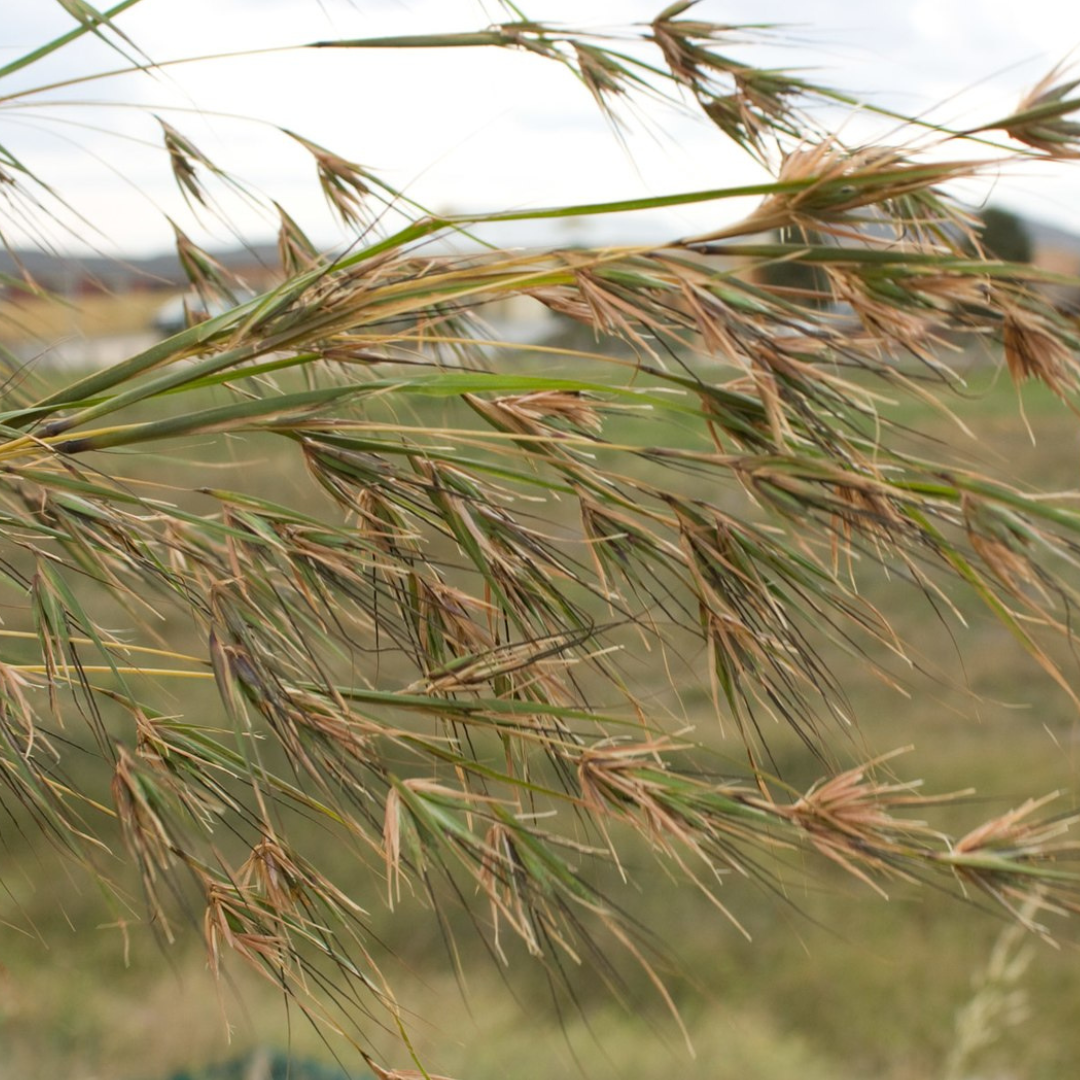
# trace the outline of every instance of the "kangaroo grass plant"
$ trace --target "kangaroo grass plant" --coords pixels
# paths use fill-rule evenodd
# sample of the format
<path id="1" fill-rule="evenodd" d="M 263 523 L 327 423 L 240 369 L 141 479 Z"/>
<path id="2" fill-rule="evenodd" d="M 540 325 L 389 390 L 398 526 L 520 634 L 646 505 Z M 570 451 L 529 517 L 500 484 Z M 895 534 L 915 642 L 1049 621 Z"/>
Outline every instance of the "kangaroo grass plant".
<path id="1" fill-rule="evenodd" d="M 948 364 L 956 349 L 998 341 L 1014 381 L 1039 380 L 1075 409 L 1080 328 L 1045 287 L 1073 282 L 1047 270 L 983 257 L 973 213 L 950 194 L 953 181 L 1076 155 L 1075 81 L 1041 83 L 1012 115 L 962 133 L 918 121 L 886 145 L 851 145 L 809 117 L 850 99 L 781 70 L 760 70 L 728 55 L 769 28 L 713 25 L 677 2 L 647 25 L 596 34 L 531 21 L 507 4 L 507 22 L 467 33 L 310 42 L 305 49 L 501 48 L 562 65 L 620 125 L 634 102 L 697 109 L 772 173 L 758 184 L 580 205 L 448 216 L 424 212 L 367 169 L 288 131 L 313 156 L 315 180 L 352 239 L 346 254 L 323 255 L 286 208 L 266 206 L 280 221 L 281 281 L 253 298 L 176 224 L 178 254 L 195 290 L 229 308 L 121 362 L 46 387 L 24 370 L 8 375 L 0 418 L 4 581 L 10 618 L 0 664 L 0 777 L 7 820 L 80 863 L 128 918 L 134 905 L 118 856 L 136 869 L 145 914 L 166 944 L 180 919 L 201 921 L 213 973 L 235 955 L 369 1054 L 371 1024 L 408 1031 L 364 910 L 377 894 L 465 905 L 500 962 L 514 938 L 555 974 L 589 963 L 618 986 L 610 955 L 623 949 L 670 1002 L 643 935 L 596 873 L 607 862 L 629 877 L 638 841 L 726 912 L 721 893 L 793 874 L 792 853 L 837 865 L 878 894 L 894 882 L 936 882 L 992 901 L 1044 936 L 1080 902 L 1073 814 L 1054 812 L 1040 794 L 958 838 L 932 819 L 941 799 L 896 776 L 894 754 L 864 750 L 844 692 L 843 665 L 867 665 L 895 684 L 922 661 L 863 591 L 883 571 L 906 582 L 947 619 L 980 603 L 1075 701 L 1074 680 L 1052 639 L 1071 636 L 1080 523 L 1072 502 L 918 454 L 877 409 L 882 398 L 934 399 L 960 381 Z M 717 229 L 661 245 L 501 250 L 470 239 L 487 224 L 591 217 L 693 203 L 716 205 Z M 246 490 L 244 467 L 186 491 L 167 484 L 171 457 L 195 438 L 233 462 L 271 452 L 293 456 L 325 497 L 293 505 Z M 47 98 L 25 82 L 34 65 L 88 33 L 109 42 L 124 65 L 82 81 L 155 66 L 122 31 L 125 2 L 105 11 L 65 0 L 71 31 L 0 68 L 23 87 L 0 97 L 0 118 L 48 114 Z M 512 297 L 525 297 L 587 327 L 588 347 L 523 347 L 494 340 L 474 316 Z M 250 191 L 215 165 L 171 117 L 158 123 L 164 157 L 192 211 L 212 212 L 215 185 Z M 59 207 L 62 195 L 2 141 L 0 181 L 11 220 Z M 806 790 L 790 787 L 769 747 L 776 720 L 796 731 L 821 777 Z M 783 261 L 818 270 L 819 288 L 768 286 L 758 270 Z M 710 687 L 712 714 L 687 727 L 677 694 L 694 683 Z M 362 901 L 334 879 L 350 859 L 381 884 Z M 333 866 L 299 841 L 312 819 L 333 835 Z M 214 688 L 214 705 L 185 710 L 185 686 Z M 42 291 L 26 270 L 3 281 L 9 291 Z M 726 206 L 746 195 L 760 201 L 741 221 Z M 404 225 L 374 229 L 391 205 Z M 380 1077 L 414 1076 L 371 1062 Z"/>

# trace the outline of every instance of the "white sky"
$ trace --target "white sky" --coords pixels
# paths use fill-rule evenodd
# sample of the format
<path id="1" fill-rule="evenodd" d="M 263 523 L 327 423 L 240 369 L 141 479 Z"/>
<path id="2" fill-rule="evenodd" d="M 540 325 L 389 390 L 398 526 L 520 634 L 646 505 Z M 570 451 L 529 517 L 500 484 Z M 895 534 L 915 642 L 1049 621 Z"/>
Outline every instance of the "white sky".
<path id="1" fill-rule="evenodd" d="M 373 169 L 432 209 L 466 211 L 618 198 L 737 185 L 764 178 L 751 161 L 704 120 L 688 120 L 672 110 L 649 106 L 621 146 L 579 83 L 564 69 L 529 56 L 495 49 L 432 51 L 310 50 L 171 68 L 163 76 L 136 75 L 84 84 L 32 100 L 139 103 L 157 109 L 214 160 L 282 204 L 322 243 L 336 237 L 306 153 L 270 126 L 215 117 L 212 112 L 236 113 L 289 127 Z M 948 123 L 970 124 L 1009 113 L 1021 93 L 1080 44 L 1080 5 L 1062 0 L 704 0 L 689 16 L 729 23 L 783 23 L 788 45 L 728 49 L 747 63 L 812 68 L 807 76 L 900 110 L 922 111 L 949 99 L 933 116 Z M 207 247 L 230 245 L 234 239 L 215 221 L 196 222 L 174 191 L 165 155 L 146 146 L 160 142 L 153 118 L 129 108 L 19 104 L 17 91 L 119 65 L 121 59 L 92 39 L 0 82 L 0 141 L 108 233 L 98 238 L 80 225 L 80 237 L 105 250 L 144 254 L 168 247 L 171 233 L 160 214 L 164 208 Z M 154 61 L 338 38 L 478 29 L 505 16 L 494 0 L 144 0 L 119 18 L 119 24 Z M 1024 167 L 965 192 L 974 202 L 986 199 L 1080 232 L 1080 164 L 1074 169 Z M 654 17 L 666 0 L 519 0 L 531 18 L 577 26 L 622 26 Z M 0 65 L 75 25 L 60 3 L 49 0 L 5 0 Z M 710 229 L 749 206 L 699 207 L 591 227 L 593 239 L 656 239 Z M 226 200 L 224 204 L 256 240 L 272 237 L 275 225 Z M 871 136 L 867 117 L 831 117 L 861 138 Z M 18 243 L 22 228 L 0 201 L 0 229 Z M 543 234 L 517 229 L 513 241 L 534 243 Z M 54 229 L 56 244 L 70 249 L 76 242 Z M 569 238 L 556 224 L 553 243 Z"/>

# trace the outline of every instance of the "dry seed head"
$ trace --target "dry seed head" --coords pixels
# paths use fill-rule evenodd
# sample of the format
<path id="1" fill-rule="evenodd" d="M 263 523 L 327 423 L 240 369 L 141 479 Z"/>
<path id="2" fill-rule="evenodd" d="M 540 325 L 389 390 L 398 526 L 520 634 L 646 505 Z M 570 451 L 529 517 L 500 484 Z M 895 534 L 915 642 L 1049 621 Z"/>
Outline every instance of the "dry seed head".
<path id="1" fill-rule="evenodd" d="M 279 925 L 275 928 L 253 904 L 237 889 L 202 875 L 206 907 L 203 920 L 204 935 L 212 971 L 216 976 L 220 973 L 223 947 L 229 949 L 276 984 L 289 969 L 293 954 L 287 938 Z"/>
<path id="2" fill-rule="evenodd" d="M 1025 550 L 1030 546 L 1030 538 L 994 516 L 992 509 L 965 491 L 961 504 L 967 536 L 972 548 L 987 567 L 1010 593 L 1019 596 L 1024 585 L 1038 590 L 1043 600 L 1050 601 L 1038 577 L 1029 555 Z"/>
<path id="3" fill-rule="evenodd" d="M 288 130 L 289 135 L 307 149 L 315 160 L 320 186 L 329 205 L 346 226 L 364 227 L 371 221 L 367 206 L 371 193 L 366 169 Z"/>
<path id="4" fill-rule="evenodd" d="M 1052 70 L 1022 98 L 1014 116 L 1000 125 L 1012 138 L 1058 159 L 1080 156 L 1080 123 L 1065 119 L 1069 115 L 1080 110 L 1080 98 L 1070 97 L 1080 84 L 1080 79 L 1055 82 L 1064 72 L 1060 65 Z"/>
<path id="5" fill-rule="evenodd" d="M 283 271 L 290 277 L 306 272 L 319 263 L 321 256 L 315 246 L 291 216 L 280 205 L 274 202 L 280 221 L 278 236 L 278 249 Z"/>
<path id="6" fill-rule="evenodd" d="M 907 873 L 897 867 L 895 859 L 901 857 L 912 839 L 923 840 L 937 836 L 925 822 L 896 817 L 893 812 L 896 808 L 924 804 L 928 801 L 912 794 L 912 785 L 880 783 L 867 776 L 867 769 L 895 755 L 891 754 L 816 784 L 793 804 L 787 807 L 776 806 L 776 811 L 805 831 L 817 850 L 881 894 L 881 888 L 869 874 L 908 878 Z"/>
<path id="7" fill-rule="evenodd" d="M 564 689 L 557 672 L 577 662 L 572 656 L 559 655 L 561 648 L 570 648 L 559 640 L 538 640 L 490 648 L 479 654 L 460 658 L 451 666 L 429 672 L 426 677 L 405 688 L 405 694 L 456 695 L 464 692 L 481 690 L 489 686 L 497 692 L 506 694 L 512 686 L 517 695 L 528 686 L 543 686 L 545 700 L 560 700 L 566 698 Z"/>
<path id="8" fill-rule="evenodd" d="M 661 755 L 677 749 L 670 739 L 663 738 L 639 743 L 590 747 L 581 752 L 578 761 L 578 777 L 583 800 L 592 810 L 633 821 L 639 818 L 652 842 L 666 851 L 672 837 L 694 847 L 691 831 L 683 820 L 674 814 L 663 799 L 664 785 L 659 776 L 649 777 L 647 769 L 659 774 L 664 768 Z"/>
<path id="9" fill-rule="evenodd" d="M 764 138 L 767 134 L 797 136 L 798 127 L 785 98 L 798 92 L 798 85 L 780 76 L 750 68 L 733 69 L 735 92 L 701 97 L 701 108 L 723 133 L 739 145 L 764 158 Z"/>
<path id="10" fill-rule="evenodd" d="M 523 294 L 533 297 L 554 312 L 590 326 L 594 326 L 594 315 L 591 307 L 576 290 L 568 286 L 552 286 L 538 289 L 528 290 Z"/>
<path id="11" fill-rule="evenodd" d="M 736 93 L 710 97 L 702 102 L 702 109 L 713 123 L 730 139 L 740 145 L 760 149 L 763 126 L 754 111 L 748 107 L 744 98 Z"/>
<path id="12" fill-rule="evenodd" d="M 734 76 L 737 89 L 739 93 L 753 109 L 775 121 L 787 118 L 789 114 L 787 99 L 799 92 L 800 88 L 796 82 L 780 74 L 747 67 L 735 70 Z"/>
<path id="13" fill-rule="evenodd" d="M 193 242 L 174 222 L 170 222 L 174 231 L 177 254 L 186 276 L 205 304 L 216 298 L 221 298 L 232 304 L 238 303 L 235 288 L 243 285 L 222 264 Z"/>
<path id="14" fill-rule="evenodd" d="M 824 271 L 828 278 L 832 295 L 836 301 L 850 305 L 867 331 L 876 338 L 908 350 L 917 356 L 926 352 L 931 327 L 921 312 L 904 309 L 894 302 L 874 296 L 862 275 L 837 267 L 824 267 Z"/>
<path id="15" fill-rule="evenodd" d="M 598 434 L 602 428 L 602 421 L 596 408 L 590 401 L 587 395 L 579 391 L 538 391 L 532 393 L 499 397 L 487 403 L 491 407 L 517 423 L 523 431 L 542 432 L 550 431 L 548 424 L 553 420 L 560 420 L 579 430 Z"/>
<path id="16" fill-rule="evenodd" d="M 576 55 L 578 73 L 597 103 L 605 113 L 610 114 L 610 99 L 624 96 L 629 92 L 623 81 L 625 72 L 617 62 L 601 49 L 576 42 L 572 44 Z"/>
<path id="17" fill-rule="evenodd" d="M 912 210 L 921 214 L 923 203 L 945 205 L 935 186 L 958 177 L 969 176 L 977 170 L 979 164 L 961 161 L 939 162 L 912 162 L 897 148 L 873 146 L 847 151 L 832 137 L 813 144 L 805 144 L 784 156 L 777 183 L 799 185 L 792 190 L 770 194 L 739 226 L 687 242 L 696 242 L 776 228 L 799 227 L 866 243 L 889 243 L 876 235 L 883 225 L 893 222 L 898 230 L 906 225 L 897 218 L 905 200 L 914 200 Z M 856 218 L 851 212 L 866 207 L 866 214 Z M 873 208 L 885 205 L 884 215 Z"/>
<path id="18" fill-rule="evenodd" d="M 929 831 L 925 822 L 896 818 L 893 813 L 894 808 L 926 803 L 924 799 L 914 794 L 914 784 L 881 783 L 868 776 L 869 769 L 887 758 L 880 758 L 873 762 L 853 768 L 828 779 L 816 783 L 788 809 L 788 814 L 810 829 L 821 827 L 830 832 L 837 831 L 850 836 L 925 833 Z"/>
<path id="19" fill-rule="evenodd" d="M 579 270 L 576 274 L 576 285 L 581 298 L 590 310 L 589 321 L 598 331 L 618 337 L 640 348 L 651 356 L 655 356 L 654 350 L 642 335 L 642 330 L 663 332 L 668 326 L 665 318 L 657 319 L 644 297 L 636 296 L 632 300 L 620 294 L 597 274 L 590 270 Z"/>
<path id="20" fill-rule="evenodd" d="M 722 357 L 729 360 L 737 360 L 746 356 L 746 346 L 739 332 L 742 325 L 740 318 L 731 309 L 705 288 L 681 275 L 678 279 L 681 294 L 681 298 L 693 320 L 696 331 L 700 336 L 707 355 Z"/>
<path id="21" fill-rule="evenodd" d="M 499 928 L 503 919 L 524 944 L 531 955 L 537 957 L 544 956 L 539 937 L 534 900 L 530 895 L 530 881 L 517 853 L 512 830 L 499 822 L 490 827 L 484 839 L 480 868 L 477 874 L 477 881 L 489 901 L 495 935 L 494 948 L 502 960 L 506 962 L 499 940 Z"/>
<path id="22" fill-rule="evenodd" d="M 167 730 L 156 720 L 149 717 L 140 709 L 134 708 L 132 712 L 136 728 L 136 758 L 189 812 L 193 820 L 200 822 L 208 833 L 212 831 L 213 819 L 227 807 L 238 811 L 238 805 L 226 795 L 219 783 L 206 776 L 199 787 L 186 782 L 185 771 L 203 767 L 206 763 L 186 749 L 178 749 L 169 742 Z M 236 774 L 226 768 L 221 774 L 231 777 Z"/>
<path id="23" fill-rule="evenodd" d="M 734 28 L 707 22 L 681 19 L 677 17 L 692 8 L 698 0 L 681 0 L 662 11 L 651 24 L 652 39 L 659 48 L 675 79 L 691 88 L 706 89 L 705 84 L 713 71 L 727 72 L 728 66 L 723 59 L 697 42 L 712 43 Z"/>
<path id="24" fill-rule="evenodd" d="M 1059 853 L 1076 850 L 1080 845 L 1075 842 L 1059 842 L 1059 838 L 1068 834 L 1070 826 L 1078 820 L 1076 816 L 1046 820 L 1033 820 L 1031 816 L 1058 797 L 1053 793 L 1037 799 L 1029 799 L 1019 806 L 992 819 L 972 830 L 953 844 L 952 853 L 963 855 L 992 854 L 1004 851 L 1015 857 L 1045 859 Z"/>
<path id="25" fill-rule="evenodd" d="M 270 908 L 278 912 L 290 912 L 304 893 L 304 875 L 284 848 L 276 840 L 265 836 L 252 850 L 248 858 L 239 870 L 238 880 L 242 888 L 251 890 L 266 901 Z"/>
<path id="26" fill-rule="evenodd" d="M 1064 397 L 1075 381 L 1075 363 L 1071 351 L 1045 320 L 1018 305 L 1010 305 L 1004 309 L 1005 313 L 1002 330 L 1005 359 L 1012 379 L 1018 385 L 1030 379 L 1038 379 L 1059 397 Z"/>
<path id="27" fill-rule="evenodd" d="M 1068 839 L 1069 831 L 1080 819 L 1077 814 L 1031 821 L 1032 815 L 1056 797 L 1055 793 L 1039 799 L 1030 799 L 1020 806 L 985 823 L 965 835 L 940 857 L 941 862 L 950 866 L 960 880 L 982 889 L 998 901 L 1029 929 L 1046 936 L 1046 929 L 1031 921 L 1026 905 L 1033 905 L 1039 910 L 1060 914 L 1080 912 L 1077 894 L 1078 877 L 1063 872 L 1061 864 L 1075 859 L 1080 848 L 1079 842 Z"/>
<path id="28" fill-rule="evenodd" d="M 172 865 L 174 842 L 168 829 L 151 800 L 151 787 L 140 775 L 136 761 L 122 744 L 116 747 L 117 757 L 112 784 L 113 801 L 125 842 L 151 881 L 155 879 L 157 870 L 166 871 Z"/>
<path id="29" fill-rule="evenodd" d="M 957 273 L 931 273 L 914 274 L 892 279 L 890 283 L 908 293 L 919 302 L 941 312 L 959 312 L 967 306 L 986 303 L 989 291 L 985 281 L 973 276 Z"/>
<path id="30" fill-rule="evenodd" d="M 30 762 L 39 748 L 56 761 L 60 761 L 60 754 L 47 737 L 38 730 L 35 710 L 27 695 L 27 690 L 40 686 L 15 667 L 0 661 L 0 729 L 11 746 L 25 762 Z"/>
<path id="31" fill-rule="evenodd" d="M 198 177 L 196 165 L 200 165 L 213 174 L 221 176 L 222 171 L 192 143 L 175 128 L 159 117 L 155 117 L 162 128 L 165 145 L 174 177 L 185 198 L 192 198 L 201 205 L 206 206 L 206 193 Z"/>
<path id="32" fill-rule="evenodd" d="M 435 655 L 435 636 L 448 646 L 452 654 L 458 657 L 485 652 L 492 647 L 491 636 L 479 621 L 483 616 L 490 622 L 496 615 L 496 609 L 462 591 L 413 571 L 409 579 L 416 597 L 416 614 L 421 645 L 425 655 Z"/>
<path id="33" fill-rule="evenodd" d="M 111 787 L 112 799 L 123 842 L 139 870 L 147 902 L 155 922 L 168 942 L 173 940 L 173 934 L 165 907 L 159 896 L 159 876 L 164 877 L 171 873 L 175 863 L 176 843 L 167 824 L 160 815 L 161 795 L 156 793 L 153 781 L 140 775 L 138 765 L 122 744 L 116 747 L 116 762 Z"/>

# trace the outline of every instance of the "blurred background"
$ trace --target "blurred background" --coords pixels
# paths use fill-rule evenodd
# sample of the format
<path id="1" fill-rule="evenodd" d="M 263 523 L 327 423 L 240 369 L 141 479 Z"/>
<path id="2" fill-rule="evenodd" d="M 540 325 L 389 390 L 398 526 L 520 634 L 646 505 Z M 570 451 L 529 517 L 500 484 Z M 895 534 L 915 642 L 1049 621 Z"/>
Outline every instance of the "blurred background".
<path id="1" fill-rule="evenodd" d="M 663 998 L 641 968 L 620 961 L 606 979 L 589 961 L 554 974 L 509 948 L 509 967 L 493 957 L 462 910 L 436 920 L 422 897 L 406 896 L 389 912 L 382 877 L 342 859 L 340 882 L 369 913 L 371 944 L 384 959 L 423 1061 L 464 1080 L 561 1076 L 922 1080 L 927 1077 L 1053 1080 L 1073 1074 L 1080 1052 L 1080 986 L 1074 929 L 1053 944 L 1021 932 L 982 896 L 895 882 L 884 896 L 825 863 L 782 867 L 779 879 L 721 888 L 728 917 L 697 892 L 677 887 L 643 850 L 625 886 L 613 869 L 606 885 L 645 929 L 693 1047 L 692 1055 Z M 421 74 L 401 74 L 402 57 L 274 54 L 52 91 L 0 113 L 0 143 L 33 160 L 73 201 L 44 244 L 12 222 L 0 275 L 27 269 L 55 298 L 5 296 L 0 343 L 10 362 L 57 386 L 92 366 L 113 363 L 209 313 L 187 290 L 162 211 L 175 216 L 255 293 L 276 281 L 277 257 L 267 224 L 238 197 L 226 210 L 250 243 L 240 244 L 213 215 L 193 216 L 175 195 L 143 111 L 118 116 L 109 99 L 190 111 L 184 121 L 207 153 L 290 205 L 327 249 L 345 243 L 319 202 L 308 158 L 275 128 L 243 124 L 224 114 L 261 115 L 376 168 L 418 201 L 443 212 L 577 201 L 751 182 L 762 174 L 703 127 L 669 113 L 630 132 L 613 132 L 562 75 L 493 51 L 493 56 L 407 58 Z M 279 989 L 238 968 L 211 980 L 198 919 L 177 922 L 177 941 L 166 945 L 139 917 L 136 887 L 130 921 L 109 919 L 101 897 L 40 834 L 21 831 L 15 818 L 0 827 L 0 1079 L 149 1080 L 166 1077 L 315 1080 L 368 1074 L 348 1044 L 285 1002 Z M 870 595 L 919 648 L 922 669 L 889 686 L 862 667 L 838 657 L 858 727 L 849 737 L 881 751 L 912 745 L 902 769 L 936 793 L 976 786 L 947 810 L 956 830 L 1045 792 L 1064 791 L 1055 808 L 1076 810 L 1076 707 L 999 626 L 974 609 L 948 620 L 921 594 L 900 582 L 876 581 Z M 796 24 L 760 52 L 905 111 L 944 101 L 951 124 L 971 110 L 1007 112 L 1017 96 L 1080 40 L 1080 17 L 1062 3 L 846 3 L 796 4 L 705 1 L 701 18 Z M 882 412 L 911 429 L 911 444 L 1051 490 L 1076 488 L 1080 435 L 1075 414 L 1038 386 L 1018 397 L 990 346 L 950 357 L 967 385 L 950 404 L 963 426 L 927 404 L 884 402 Z M 121 24 L 154 59 L 328 37 L 482 26 L 497 13 L 479 3 L 147 0 Z M 1000 254 L 1067 274 L 1080 272 L 1080 214 L 1075 174 L 993 176 L 967 194 L 987 222 L 986 243 Z M 641 242 L 716 226 L 703 210 L 497 235 L 511 245 Z M 244 486 L 318 514 L 329 510 L 299 461 L 268 450 L 255 469 L 244 462 Z M 499 333 L 522 342 L 521 366 L 541 364 L 528 345 L 581 345 L 580 329 L 529 306 L 480 312 Z M 738 758 L 737 741 L 719 727 L 707 682 L 674 698 L 661 670 L 656 673 L 656 706 L 680 710 L 721 761 Z M 16 55 L 70 24 L 63 6 L 15 0 L 6 11 L 4 54 Z M 652 18 L 655 4 L 536 2 L 528 14 L 590 25 Z M 195 442 L 170 456 L 169 485 L 193 489 L 238 467 Z M 816 767 L 790 732 L 769 732 L 778 770 L 795 786 L 813 781 Z M 21 85 L 64 80 L 103 64 L 101 43 L 89 42 L 56 66 L 20 74 Z M 213 716 L 216 700 L 201 687 L 184 693 L 176 710 Z M 398 1033 L 363 1025 L 375 1047 L 393 1048 Z M 99 236 L 77 225 L 76 214 L 107 225 Z M 132 475 L 161 466 L 131 458 Z"/>

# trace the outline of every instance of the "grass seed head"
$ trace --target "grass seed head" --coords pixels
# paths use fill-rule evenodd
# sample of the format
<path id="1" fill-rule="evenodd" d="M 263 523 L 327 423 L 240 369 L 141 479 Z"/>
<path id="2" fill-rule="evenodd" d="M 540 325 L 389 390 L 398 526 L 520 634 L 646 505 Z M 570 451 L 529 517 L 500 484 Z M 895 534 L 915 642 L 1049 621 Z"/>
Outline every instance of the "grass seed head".
<path id="1" fill-rule="evenodd" d="M 371 224 L 372 216 L 369 204 L 372 194 L 369 174 L 364 168 L 292 132 L 286 132 L 310 152 L 315 161 L 319 183 L 327 203 L 345 225 L 362 229 Z"/>
<path id="2" fill-rule="evenodd" d="M 1006 363 L 1011 377 L 1017 386 L 1034 379 L 1043 383 L 1058 396 L 1064 398 L 1068 390 L 1075 385 L 1077 377 L 1076 365 L 1072 351 L 1051 324 L 1037 314 L 1017 305 L 1006 306 L 1002 327 L 1002 338 Z"/>
<path id="3" fill-rule="evenodd" d="M 998 125 L 1016 140 L 1056 158 L 1080 157 L 1080 123 L 1066 118 L 1080 110 L 1080 97 L 1072 96 L 1080 84 L 1080 79 L 1067 79 L 1059 81 L 1063 69 L 1059 66 L 1051 71 L 1022 98 L 1014 115 Z"/>

